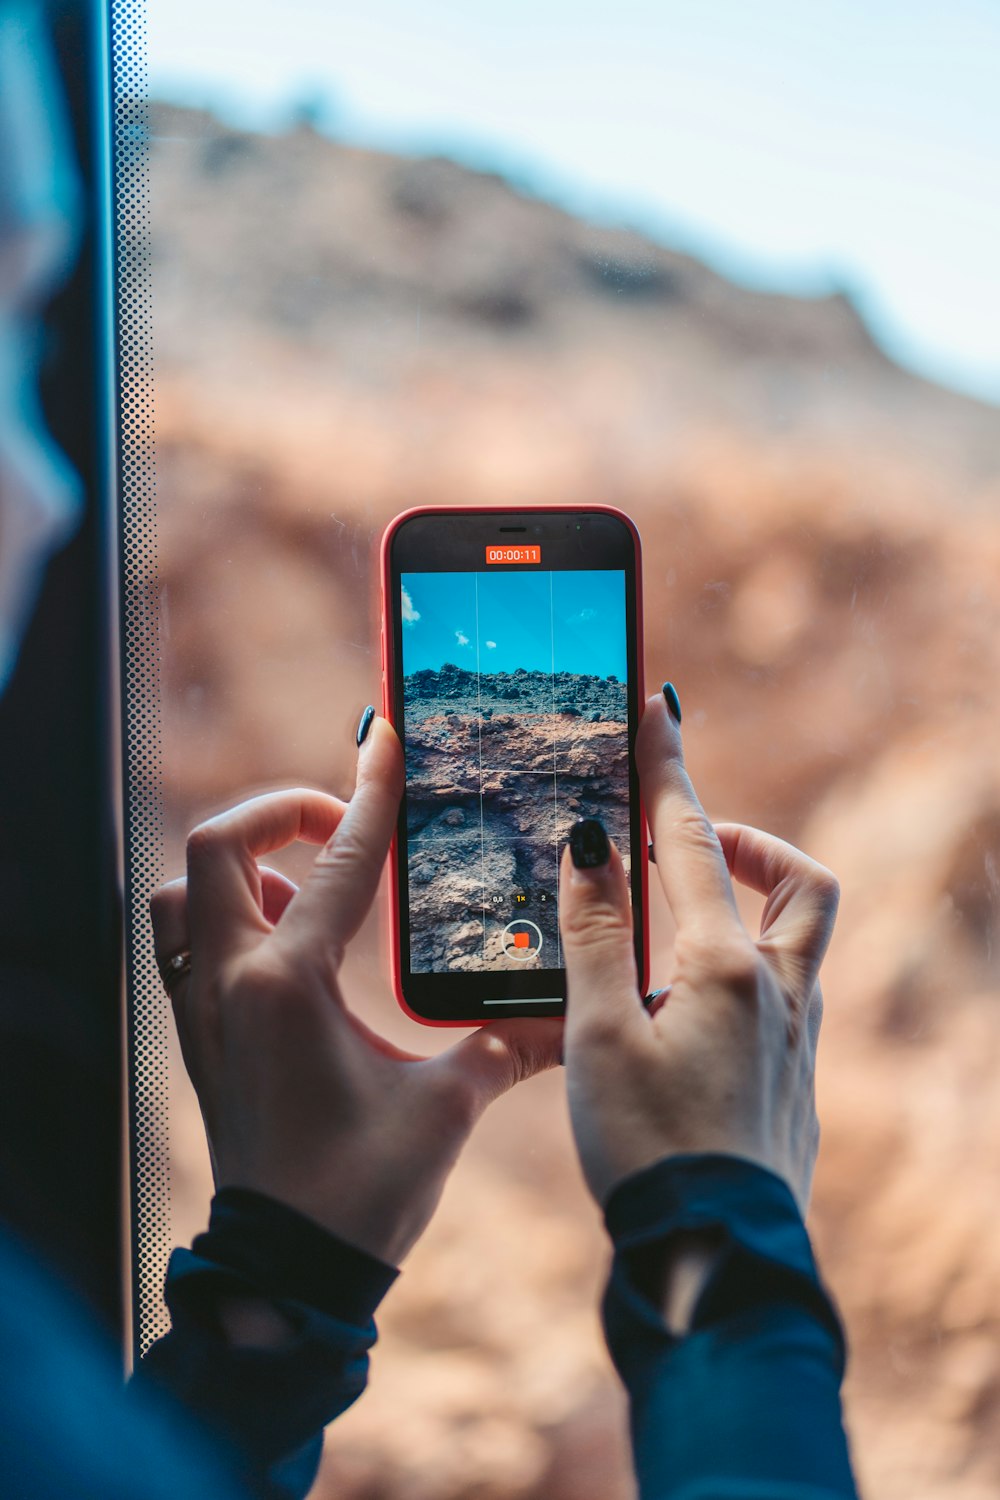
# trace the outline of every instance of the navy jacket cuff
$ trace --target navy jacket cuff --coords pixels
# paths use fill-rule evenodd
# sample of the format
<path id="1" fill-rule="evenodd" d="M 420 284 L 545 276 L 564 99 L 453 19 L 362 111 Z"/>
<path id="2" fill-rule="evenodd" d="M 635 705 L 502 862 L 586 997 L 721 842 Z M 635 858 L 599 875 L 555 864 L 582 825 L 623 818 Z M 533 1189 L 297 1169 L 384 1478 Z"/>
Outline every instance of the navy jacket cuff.
<path id="1" fill-rule="evenodd" d="M 264 1194 L 245 1188 L 225 1187 L 213 1199 L 208 1230 L 195 1238 L 190 1252 L 175 1252 L 171 1263 L 171 1288 L 204 1272 L 206 1262 L 230 1274 L 232 1289 L 277 1302 L 297 1302 L 358 1328 L 366 1326 L 399 1272 L 364 1250 L 343 1241 L 300 1212 Z"/>
<path id="2" fill-rule="evenodd" d="M 836 1366 L 842 1375 L 847 1352 L 840 1320 L 820 1278 L 802 1216 L 787 1184 L 773 1172 L 745 1158 L 707 1154 L 670 1156 L 629 1177 L 615 1188 L 605 1208 L 605 1221 L 616 1251 L 604 1307 L 606 1332 L 614 1353 L 619 1321 L 627 1320 L 634 1341 L 637 1323 L 659 1347 L 667 1336 L 661 1309 L 645 1294 L 640 1266 L 648 1262 L 650 1251 L 662 1247 L 677 1233 L 694 1229 L 715 1230 L 721 1241 L 721 1253 L 692 1313 L 691 1333 L 772 1304 L 796 1304 L 822 1324 L 834 1340 Z"/>

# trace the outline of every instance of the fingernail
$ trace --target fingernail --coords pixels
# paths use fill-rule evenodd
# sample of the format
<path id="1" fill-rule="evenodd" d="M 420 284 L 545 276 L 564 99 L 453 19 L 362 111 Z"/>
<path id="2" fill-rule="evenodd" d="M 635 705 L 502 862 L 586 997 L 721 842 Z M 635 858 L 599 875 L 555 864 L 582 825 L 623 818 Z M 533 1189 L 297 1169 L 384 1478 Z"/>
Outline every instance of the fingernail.
<path id="1" fill-rule="evenodd" d="M 672 984 L 667 984 L 666 986 L 653 990 L 643 1000 L 643 1006 L 650 1015 L 655 1015 L 668 1000 L 672 990 Z"/>
<path id="2" fill-rule="evenodd" d="M 577 869 L 591 869 L 606 865 L 610 855 L 610 845 L 603 825 L 598 819 L 585 819 L 576 823 L 570 831 L 569 842 L 572 862 Z"/>
<path id="3" fill-rule="evenodd" d="M 366 739 L 376 715 L 376 711 L 373 705 L 368 705 L 364 710 L 360 719 L 356 734 L 356 743 L 359 749 Z"/>
<path id="4" fill-rule="evenodd" d="M 679 725 L 682 719 L 682 712 L 678 694 L 672 683 L 666 681 L 662 686 L 662 692 L 668 708 Z"/>
<path id="5" fill-rule="evenodd" d="M 654 847 L 653 843 L 648 844 L 647 854 L 649 862 L 656 864 L 656 859 Z"/>

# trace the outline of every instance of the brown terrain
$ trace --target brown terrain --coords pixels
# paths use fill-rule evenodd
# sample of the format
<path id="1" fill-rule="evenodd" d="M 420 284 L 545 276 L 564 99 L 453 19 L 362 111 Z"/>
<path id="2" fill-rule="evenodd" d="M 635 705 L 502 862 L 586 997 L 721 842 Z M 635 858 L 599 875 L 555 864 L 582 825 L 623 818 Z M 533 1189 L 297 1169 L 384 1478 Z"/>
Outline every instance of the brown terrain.
<path id="1" fill-rule="evenodd" d="M 157 109 L 152 172 L 156 410 L 168 868 L 178 867 L 184 827 L 251 788 L 300 781 L 349 790 L 357 712 L 380 693 L 375 552 L 382 525 L 402 507 L 427 502 L 611 501 L 633 514 L 644 540 L 647 677 L 680 686 L 689 767 L 711 814 L 773 828 L 834 868 L 843 882 L 842 915 L 826 968 L 819 1090 L 823 1140 L 810 1226 L 853 1346 L 845 1400 L 861 1484 L 883 1500 L 984 1500 L 1000 1491 L 1000 511 L 1000 413 L 902 372 L 881 353 L 846 297 L 805 300 L 753 293 L 632 232 L 587 225 L 487 174 L 348 148 L 303 128 L 270 138 L 234 132 L 204 113 Z M 479 1128 L 432 1225 L 384 1307 L 370 1391 L 330 1434 L 318 1495 L 389 1500 L 619 1500 L 631 1495 L 621 1402 L 594 1312 L 607 1252 L 572 1156 L 560 1076 L 548 1076 L 500 1102 Z M 372 919 L 349 957 L 350 995 L 367 1021 L 409 1047 L 446 1045 L 399 1014 L 388 992 L 382 919 Z M 176 1234 L 202 1223 L 209 1187 L 198 1117 L 175 1057 L 171 1134 Z M 654 980 L 670 975 L 670 919 L 654 898 Z"/>

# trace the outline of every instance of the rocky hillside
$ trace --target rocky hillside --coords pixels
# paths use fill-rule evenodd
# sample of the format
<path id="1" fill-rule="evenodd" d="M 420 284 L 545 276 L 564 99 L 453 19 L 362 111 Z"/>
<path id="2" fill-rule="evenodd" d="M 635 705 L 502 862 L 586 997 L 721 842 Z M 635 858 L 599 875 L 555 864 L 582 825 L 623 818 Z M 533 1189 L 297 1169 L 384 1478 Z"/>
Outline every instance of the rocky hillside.
<path id="1" fill-rule="evenodd" d="M 394 512 L 417 503 L 614 501 L 634 516 L 644 539 L 647 679 L 679 684 L 689 767 L 710 811 L 793 837 L 842 876 L 845 900 L 827 968 L 820 1083 L 823 1146 L 812 1211 L 813 1233 L 853 1341 L 847 1400 L 861 1482 L 884 1500 L 980 1500 L 1000 1488 L 1000 1089 L 1000 707 L 1000 419 L 996 410 L 937 389 L 891 365 L 845 297 L 809 301 L 752 294 L 637 234 L 589 226 L 487 174 L 356 150 L 303 130 L 266 138 L 230 130 L 206 115 L 164 107 L 155 113 L 152 177 L 159 544 L 170 858 L 180 871 L 182 832 L 194 817 L 251 789 L 292 780 L 349 789 L 357 712 L 378 695 L 377 536 Z M 560 1077 L 529 1083 L 489 1114 L 385 1310 L 372 1390 L 338 1425 L 317 1494 L 398 1500 L 624 1500 L 629 1494 L 621 1408 L 593 1312 L 605 1255 L 600 1231 L 572 1160 Z M 385 936 L 372 921 L 352 953 L 348 991 L 365 1020 L 408 1048 L 445 1045 L 398 1014 L 383 979 Z M 179 1236 L 201 1224 L 208 1181 L 195 1106 L 178 1083 L 171 1119 Z M 654 890 L 654 980 L 670 978 L 671 926 Z"/>

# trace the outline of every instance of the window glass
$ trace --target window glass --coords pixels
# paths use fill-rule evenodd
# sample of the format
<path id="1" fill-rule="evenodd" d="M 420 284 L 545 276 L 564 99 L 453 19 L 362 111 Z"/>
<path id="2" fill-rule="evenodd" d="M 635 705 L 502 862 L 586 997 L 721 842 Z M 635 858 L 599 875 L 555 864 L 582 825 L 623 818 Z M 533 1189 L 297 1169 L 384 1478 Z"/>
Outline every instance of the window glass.
<path id="1" fill-rule="evenodd" d="M 151 252 L 160 630 L 163 871 L 181 874 L 186 830 L 251 791 L 300 783 L 349 794 L 359 713 L 380 698 L 377 543 L 392 515 L 420 504 L 614 503 L 633 516 L 644 542 L 646 680 L 679 686 L 689 768 L 710 814 L 774 830 L 834 869 L 844 885 L 841 918 L 827 965 L 818 1097 L 824 1134 L 810 1228 L 850 1332 L 849 1420 L 862 1488 L 884 1496 L 979 1496 L 998 1483 L 996 1342 L 1000 895 L 1000 349 L 1000 130 L 994 101 L 1000 18 L 974 0 L 944 6 L 642 3 L 592 10 L 560 0 L 469 7 L 376 0 L 365 8 L 151 0 L 149 11 Z M 485 1117 L 381 1317 L 375 1383 L 327 1445 L 324 1482 L 331 1495 L 603 1499 L 630 1494 L 623 1407 L 595 1317 L 607 1250 L 571 1150 L 562 1077 L 553 1074 L 518 1089 Z M 184 1241 L 203 1224 L 211 1180 L 196 1103 L 170 1044 L 171 1238 Z M 402 1046 L 434 1050 L 452 1040 L 403 1017 L 388 987 L 386 917 L 381 908 L 349 951 L 346 991 L 361 1017 Z M 670 979 L 671 927 L 653 880 L 653 982 Z M 312 854 L 296 850 L 275 864 L 300 878 Z"/>

